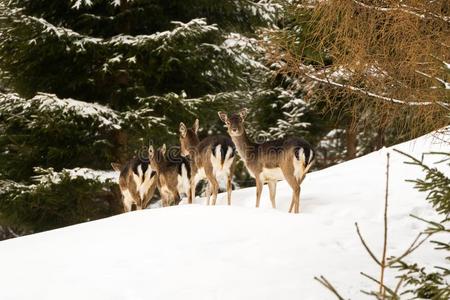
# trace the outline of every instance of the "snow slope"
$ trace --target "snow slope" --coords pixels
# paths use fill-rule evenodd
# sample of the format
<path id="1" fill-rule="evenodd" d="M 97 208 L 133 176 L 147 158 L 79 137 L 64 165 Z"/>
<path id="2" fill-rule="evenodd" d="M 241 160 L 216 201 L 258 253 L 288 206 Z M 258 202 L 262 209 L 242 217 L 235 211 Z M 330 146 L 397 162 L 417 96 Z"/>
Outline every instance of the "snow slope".
<path id="1" fill-rule="evenodd" d="M 267 186 L 262 194 L 262 208 L 255 209 L 255 192 L 254 187 L 233 192 L 231 207 L 225 206 L 225 194 L 219 195 L 219 207 L 199 205 L 205 200 L 197 198 L 197 204 L 133 212 L 109 218 L 15 239 L 0 242 L 0 299 L 246 299 L 335 299 L 312 277 L 324 274 L 346 298 L 365 299 L 359 290 L 374 288 L 373 284 L 360 275 L 360 270 L 378 276 L 378 270 L 361 245 L 355 231 L 354 222 L 358 221 L 369 244 L 377 253 L 381 253 L 386 151 L 391 152 L 391 168 L 389 219 L 390 226 L 388 256 L 400 254 L 411 242 L 424 225 L 408 216 L 412 213 L 425 218 L 436 218 L 434 212 L 424 199 L 425 195 L 418 192 L 404 179 L 413 179 L 423 175 L 418 167 L 403 164 L 403 157 L 387 148 L 368 155 L 309 175 L 303 184 L 301 199 L 301 213 L 297 215 L 287 214 L 291 191 L 285 182 L 279 182 L 277 190 L 277 210 L 271 210 Z M 450 146 L 441 144 L 429 136 L 394 147 L 419 157 L 424 151 L 450 151 Z M 427 265 L 444 264 L 444 260 L 427 243 L 411 257 Z M 427 156 L 425 161 L 434 162 L 439 158 Z M 392 283 L 393 274 L 389 274 L 388 282 Z"/>

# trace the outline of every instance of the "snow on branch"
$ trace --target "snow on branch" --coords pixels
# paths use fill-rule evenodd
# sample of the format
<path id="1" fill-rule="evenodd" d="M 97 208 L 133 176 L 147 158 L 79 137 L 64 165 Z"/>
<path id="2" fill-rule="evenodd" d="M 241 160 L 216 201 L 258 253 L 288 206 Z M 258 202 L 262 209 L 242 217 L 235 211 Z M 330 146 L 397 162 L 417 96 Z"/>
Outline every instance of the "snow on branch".
<path id="1" fill-rule="evenodd" d="M 95 169 L 85 168 L 63 169 L 62 171 L 58 172 L 51 168 L 47 168 L 35 167 L 34 171 L 39 174 L 31 178 L 39 185 L 56 184 L 62 181 L 63 178 L 67 178 L 74 179 L 80 178 L 90 180 L 98 181 L 102 183 L 117 182 L 119 176 L 118 172 L 113 171 L 93 170 Z"/>
<path id="2" fill-rule="evenodd" d="M 9 193 L 15 191 L 20 191 L 20 193 L 31 192 L 36 191 L 39 187 L 48 186 L 61 183 L 65 179 L 73 180 L 78 179 L 90 180 L 98 182 L 102 184 L 109 184 L 118 182 L 119 173 L 114 171 L 95 170 L 88 168 L 82 168 L 64 169 L 61 171 L 56 171 L 52 168 L 35 167 L 34 170 L 38 175 L 32 176 L 33 182 L 35 183 L 28 185 L 10 180 L 0 180 L 0 195 Z"/>
<path id="3" fill-rule="evenodd" d="M 240 10 L 244 8 L 251 11 L 251 14 L 260 18 L 265 22 L 271 24 L 277 19 L 277 15 L 281 10 L 283 6 L 270 0 L 254 1 L 244 0 L 246 1 L 235 1 L 235 3 Z"/>
<path id="4" fill-rule="evenodd" d="M 218 31 L 218 27 L 215 25 L 208 25 L 205 19 L 201 18 L 202 19 L 193 19 L 187 23 L 175 21 L 171 23 L 177 26 L 173 30 L 160 32 L 154 34 L 148 35 L 139 35 L 135 36 L 125 35 L 119 35 L 111 38 L 111 39 L 102 41 L 101 43 L 107 45 L 111 45 L 115 46 L 120 45 L 130 45 L 135 46 L 144 44 L 150 41 L 153 41 L 158 43 L 162 42 L 162 46 L 159 46 L 157 50 L 163 48 L 171 41 L 175 38 L 180 37 L 193 36 L 197 36 L 213 31 Z"/>
<path id="5" fill-rule="evenodd" d="M 406 101 L 393 98 L 384 96 L 353 86 L 336 82 L 329 79 L 330 78 L 324 79 L 316 76 L 311 73 L 305 73 L 305 76 L 315 81 L 323 83 L 337 87 L 344 88 L 351 90 L 370 97 L 389 102 L 394 104 L 398 104 L 414 106 L 420 106 L 435 105 L 437 104 L 445 107 L 449 107 L 449 104 L 439 101 L 433 102 L 435 101 Z"/>
<path id="6" fill-rule="evenodd" d="M 74 3 L 72 7 L 72 8 L 77 9 L 78 9 L 83 6 L 88 6 L 88 7 L 92 6 L 93 2 L 92 0 L 72 0 L 72 3 Z"/>
<path id="7" fill-rule="evenodd" d="M 430 11 L 420 11 L 416 8 L 404 4 L 400 4 L 395 7 L 386 7 L 371 5 L 357 0 L 353 0 L 353 3 L 365 8 L 383 12 L 400 11 L 412 15 L 421 19 L 425 19 L 431 17 L 446 22 L 450 23 L 450 17 L 442 15 L 437 14 Z M 297 7 L 303 9 L 316 9 L 318 4 L 323 1 L 319 0 L 313 4 L 298 4 Z"/>
<path id="8" fill-rule="evenodd" d="M 31 99 L 24 99 L 14 93 L 8 93 L 6 94 L 0 94 L 0 111 L 24 115 L 32 110 L 37 113 L 50 112 L 60 112 L 64 114 L 75 114 L 85 118 L 92 118 L 98 120 L 101 128 L 117 129 L 121 129 L 121 123 L 120 116 L 114 110 L 96 103 L 89 103 L 76 100 L 70 98 L 62 99 L 53 94 L 39 93 Z"/>
<path id="9" fill-rule="evenodd" d="M 443 85 L 445 89 L 450 89 L 450 83 L 440 78 L 432 76 L 426 73 L 416 70 L 416 74 L 417 73 L 428 78 L 433 79 L 434 79 Z"/>
<path id="10" fill-rule="evenodd" d="M 72 4 L 73 2 L 72 8 L 75 9 L 79 9 L 82 7 L 91 7 L 95 1 L 96 0 L 71 0 Z M 121 2 L 121 0 L 109 0 L 110 4 L 114 6 L 120 6 Z M 128 2 L 133 2 L 133 0 L 125 0 Z"/>
<path id="11" fill-rule="evenodd" d="M 176 27 L 172 30 L 165 31 L 147 35 L 140 35 L 134 36 L 121 34 L 110 38 L 97 38 L 82 34 L 61 26 L 56 26 L 42 18 L 38 18 L 33 16 L 24 15 L 21 10 L 10 10 L 7 14 L 10 16 L 17 15 L 13 17 L 29 25 L 36 24 L 42 28 L 42 32 L 50 34 L 59 38 L 67 38 L 72 41 L 75 46 L 80 50 L 84 50 L 85 45 L 93 44 L 107 47 L 127 45 L 128 46 L 141 46 L 150 43 L 154 43 L 159 46 L 156 51 L 163 49 L 170 42 L 177 38 L 182 38 L 191 37 L 195 38 L 211 32 L 219 30 L 216 24 L 208 25 L 204 18 L 193 19 L 186 23 L 176 21 L 171 23 Z"/>
<path id="12" fill-rule="evenodd" d="M 257 39 L 247 37 L 241 34 L 232 32 L 227 35 L 224 41 L 221 46 L 228 54 L 232 56 L 237 63 L 243 66 L 250 66 L 256 69 L 268 70 L 268 68 L 261 63 L 261 59 L 257 58 L 263 56 L 265 50 Z"/>
<path id="13" fill-rule="evenodd" d="M 357 0 L 353 0 L 354 3 L 362 7 L 384 12 L 394 11 L 398 10 L 417 17 L 424 19 L 430 16 L 434 18 L 439 19 L 445 22 L 450 22 L 450 17 L 440 15 L 433 13 L 429 11 L 423 12 L 418 12 L 416 8 L 411 7 L 404 4 L 399 4 L 398 6 L 394 7 L 383 7 L 366 4 L 362 2 Z"/>

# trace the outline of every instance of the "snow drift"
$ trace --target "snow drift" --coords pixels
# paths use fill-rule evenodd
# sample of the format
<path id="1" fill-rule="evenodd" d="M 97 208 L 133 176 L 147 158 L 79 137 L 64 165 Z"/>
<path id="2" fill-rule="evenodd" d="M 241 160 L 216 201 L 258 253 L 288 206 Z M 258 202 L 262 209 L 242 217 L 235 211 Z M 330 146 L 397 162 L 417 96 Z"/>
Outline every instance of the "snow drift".
<path id="1" fill-rule="evenodd" d="M 197 198 L 195 204 L 133 212 L 105 219 L 6 241 L 0 243 L 0 299 L 258 299 L 335 299 L 312 277 L 324 274 L 346 298 L 363 299 L 360 289 L 373 290 L 374 284 L 359 275 L 360 270 L 378 276 L 378 269 L 363 248 L 355 232 L 354 222 L 358 222 L 369 244 L 377 253 L 381 253 L 383 230 L 382 222 L 385 181 L 386 151 L 391 153 L 388 256 L 401 254 L 425 225 L 410 217 L 411 213 L 426 218 L 436 218 L 434 211 L 425 200 L 426 195 L 415 190 L 405 179 L 413 179 L 424 176 L 418 167 L 404 164 L 406 158 L 390 149 L 385 149 L 327 169 L 309 174 L 302 186 L 301 213 L 296 215 L 286 213 L 290 202 L 291 190 L 285 182 L 279 182 L 277 189 L 277 210 L 271 210 L 267 186 L 263 191 L 260 209 L 255 209 L 255 189 L 251 188 L 235 191 L 232 196 L 232 207 L 226 206 L 225 194 L 219 195 L 217 207 L 203 206 L 204 199 Z M 428 135 L 394 147 L 417 157 L 428 151 L 450 151 L 450 146 L 440 143 Z M 410 257 L 428 266 L 444 263 L 443 257 L 439 257 L 429 244 L 425 244 Z M 425 162 L 432 163 L 439 159 L 434 156 L 425 156 Z M 395 274 L 388 274 L 388 282 L 393 280 Z"/>

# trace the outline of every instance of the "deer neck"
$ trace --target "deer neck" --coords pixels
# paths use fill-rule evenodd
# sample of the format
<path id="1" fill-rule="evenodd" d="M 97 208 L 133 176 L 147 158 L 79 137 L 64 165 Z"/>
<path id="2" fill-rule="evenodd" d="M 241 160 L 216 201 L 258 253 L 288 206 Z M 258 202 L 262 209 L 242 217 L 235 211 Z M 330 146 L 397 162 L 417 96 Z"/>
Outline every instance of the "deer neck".
<path id="1" fill-rule="evenodd" d="M 238 152 L 242 159 L 245 161 L 249 160 L 249 159 L 252 155 L 252 154 L 255 150 L 255 143 L 252 142 L 248 137 L 245 131 L 245 129 L 243 133 L 243 134 L 239 136 L 231 136 L 232 140 L 236 146 Z"/>
<path id="2" fill-rule="evenodd" d="M 191 139 L 190 138 L 189 145 L 189 156 L 192 158 L 190 159 L 194 159 L 197 157 L 198 153 L 197 149 L 200 142 L 198 136 L 196 136 Z"/>

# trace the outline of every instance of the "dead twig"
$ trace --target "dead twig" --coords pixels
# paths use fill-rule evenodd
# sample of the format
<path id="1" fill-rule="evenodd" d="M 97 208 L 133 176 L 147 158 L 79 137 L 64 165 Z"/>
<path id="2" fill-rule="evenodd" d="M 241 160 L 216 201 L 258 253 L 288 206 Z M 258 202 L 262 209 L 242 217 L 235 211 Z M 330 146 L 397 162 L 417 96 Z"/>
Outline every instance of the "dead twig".
<path id="1" fill-rule="evenodd" d="M 361 234 L 359 227 L 357 222 L 355 222 L 356 230 L 359 237 L 362 243 L 366 250 L 375 262 L 380 266 L 381 266 L 381 262 L 379 261 L 371 250 L 368 246 Z"/>
<path id="2" fill-rule="evenodd" d="M 321 275 L 320 278 L 316 277 L 314 277 L 314 279 L 321 283 L 321 284 L 333 293 L 337 298 L 341 300 L 345 300 L 337 291 L 334 287 L 325 277 Z"/>
<path id="3" fill-rule="evenodd" d="M 386 172 L 386 184 L 385 195 L 384 216 L 384 231 L 383 250 L 381 263 L 380 284 L 380 295 L 382 295 L 382 299 L 386 298 L 385 297 L 384 280 L 384 275 L 386 266 L 386 262 L 387 240 L 388 221 L 387 216 L 388 204 L 389 182 L 389 165 L 390 155 L 391 154 L 387 153 Z"/>

